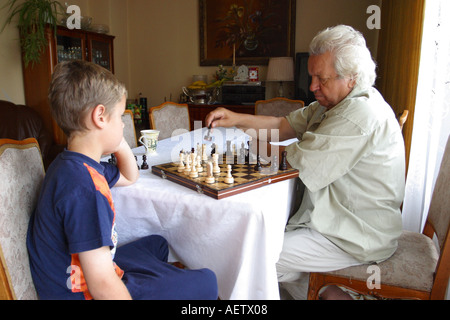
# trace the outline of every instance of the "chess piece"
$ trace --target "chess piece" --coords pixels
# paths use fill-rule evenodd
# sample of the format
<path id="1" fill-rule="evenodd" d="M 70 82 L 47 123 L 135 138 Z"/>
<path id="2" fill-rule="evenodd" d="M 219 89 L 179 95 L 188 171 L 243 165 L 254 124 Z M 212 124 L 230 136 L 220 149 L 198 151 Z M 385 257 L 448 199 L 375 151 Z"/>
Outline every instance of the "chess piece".
<path id="1" fill-rule="evenodd" d="M 189 175 L 191 170 L 191 159 L 189 154 L 186 154 L 185 158 L 186 160 L 186 164 L 184 173 L 185 175 Z"/>
<path id="2" fill-rule="evenodd" d="M 262 170 L 261 161 L 260 155 L 258 155 L 257 158 L 257 162 L 254 168 L 255 171 L 258 172 Z"/>
<path id="3" fill-rule="evenodd" d="M 198 155 L 197 158 L 197 168 L 196 168 L 199 173 L 203 172 L 202 161 L 200 155 Z"/>
<path id="4" fill-rule="evenodd" d="M 179 155 L 180 160 L 179 165 L 177 171 L 181 173 L 182 171 L 183 173 L 185 169 L 184 162 L 184 155 L 185 154 L 181 153 Z"/>
<path id="5" fill-rule="evenodd" d="M 234 183 L 234 179 L 231 174 L 231 165 L 227 165 L 227 176 L 224 178 L 224 182 L 228 184 L 230 184 Z"/>
<path id="6" fill-rule="evenodd" d="M 192 165 L 191 170 L 189 174 L 189 177 L 192 178 L 196 178 L 198 177 L 198 173 L 197 171 L 195 155 L 194 156 L 193 158 L 192 156 Z"/>
<path id="7" fill-rule="evenodd" d="M 216 174 L 220 173 L 220 168 L 218 162 L 218 158 L 219 154 L 215 153 L 214 155 L 213 153 L 213 173 Z"/>
<path id="8" fill-rule="evenodd" d="M 278 164 L 278 158 L 275 154 L 272 159 L 271 168 L 271 172 L 277 172 L 279 167 Z"/>
<path id="9" fill-rule="evenodd" d="M 206 152 L 206 144 L 202 144 L 202 162 L 203 160 L 205 164 L 208 159 Z"/>
<path id="10" fill-rule="evenodd" d="M 140 167 L 137 162 L 137 156 L 134 156 L 136 161 L 138 170 L 140 170 Z"/>
<path id="11" fill-rule="evenodd" d="M 147 156 L 144 154 L 142 157 L 143 161 L 141 167 L 141 169 L 145 170 L 149 169 L 149 167 L 146 160 L 147 160 Z"/>
<path id="12" fill-rule="evenodd" d="M 210 162 L 208 162 L 207 165 L 207 175 L 205 181 L 206 183 L 211 184 L 215 182 L 215 179 L 213 175 L 213 164 Z"/>
<path id="13" fill-rule="evenodd" d="M 283 151 L 282 153 L 282 157 L 280 165 L 280 168 L 279 169 L 283 171 L 286 170 L 287 170 L 287 162 L 286 158 L 287 154 L 287 151 Z"/>

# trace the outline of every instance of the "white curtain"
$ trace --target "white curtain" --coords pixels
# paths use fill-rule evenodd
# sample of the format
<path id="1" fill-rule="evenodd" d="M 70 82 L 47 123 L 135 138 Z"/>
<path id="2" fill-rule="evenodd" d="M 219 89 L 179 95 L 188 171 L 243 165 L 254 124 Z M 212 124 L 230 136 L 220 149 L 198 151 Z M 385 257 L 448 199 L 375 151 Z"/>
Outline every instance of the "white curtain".
<path id="1" fill-rule="evenodd" d="M 417 232 L 421 232 L 425 223 L 432 194 L 445 147 L 450 131 L 450 0 L 427 0 L 426 5 L 423 40 L 417 93 L 409 168 L 407 176 L 405 197 L 403 207 L 403 223 L 404 229 Z"/>

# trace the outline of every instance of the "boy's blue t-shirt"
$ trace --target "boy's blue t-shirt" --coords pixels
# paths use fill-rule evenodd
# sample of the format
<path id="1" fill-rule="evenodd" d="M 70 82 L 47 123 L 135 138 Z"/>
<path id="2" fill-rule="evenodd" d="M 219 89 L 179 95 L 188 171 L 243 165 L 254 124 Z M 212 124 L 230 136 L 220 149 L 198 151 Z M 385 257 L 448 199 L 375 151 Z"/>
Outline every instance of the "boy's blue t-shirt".
<path id="1" fill-rule="evenodd" d="M 117 236 L 115 230 L 115 212 L 110 189 L 119 179 L 120 173 L 116 167 L 107 163 L 99 163 L 88 157 L 81 154 L 69 151 L 63 151 L 54 161 L 47 171 L 38 202 L 37 207 L 30 220 L 27 238 L 27 246 L 29 254 L 31 272 L 38 295 L 40 299 L 91 299 L 83 276 L 78 257 L 78 253 L 92 250 L 105 246 L 111 247 L 111 253 L 113 258 L 117 242 Z M 116 269 L 118 276 L 124 274 L 114 263 L 111 267 Z"/>

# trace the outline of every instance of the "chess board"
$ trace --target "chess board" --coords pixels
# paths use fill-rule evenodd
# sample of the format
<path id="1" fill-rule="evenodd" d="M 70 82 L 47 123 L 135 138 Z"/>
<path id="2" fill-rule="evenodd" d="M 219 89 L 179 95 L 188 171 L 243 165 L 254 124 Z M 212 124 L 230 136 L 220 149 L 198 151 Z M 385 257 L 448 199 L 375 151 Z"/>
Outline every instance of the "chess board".
<path id="1" fill-rule="evenodd" d="M 245 192 L 271 184 L 297 177 L 299 173 L 297 169 L 294 169 L 289 166 L 286 170 L 271 170 L 270 165 L 262 167 L 261 171 L 255 171 L 255 164 L 238 164 L 237 161 L 226 161 L 224 156 L 223 164 L 218 164 L 221 170 L 219 174 L 214 174 L 215 178 L 215 183 L 210 184 L 205 182 L 206 176 L 206 165 L 203 164 L 203 172 L 199 172 L 197 178 L 192 178 L 185 174 L 178 172 L 178 163 L 174 162 L 152 166 L 152 173 L 163 178 L 219 200 L 228 197 Z M 225 183 L 224 180 L 227 174 L 227 165 L 231 163 L 232 169 L 231 175 L 234 177 L 234 183 L 230 184 Z"/>

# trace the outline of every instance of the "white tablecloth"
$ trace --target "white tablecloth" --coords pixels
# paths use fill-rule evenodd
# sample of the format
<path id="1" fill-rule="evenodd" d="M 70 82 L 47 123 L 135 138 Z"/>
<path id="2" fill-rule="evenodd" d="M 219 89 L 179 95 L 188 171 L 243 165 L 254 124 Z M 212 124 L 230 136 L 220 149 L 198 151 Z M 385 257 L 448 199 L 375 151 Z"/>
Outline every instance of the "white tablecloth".
<path id="1" fill-rule="evenodd" d="M 217 200 L 152 174 L 150 166 L 177 160 L 180 149 L 188 150 L 204 142 L 202 138 L 207 131 L 203 128 L 158 142 L 157 155 L 148 155 L 149 170 L 141 170 L 139 179 L 133 186 L 113 188 L 112 193 L 117 214 L 116 219 L 120 245 L 151 234 L 158 234 L 166 238 L 170 245 L 172 260 L 179 260 L 189 268 L 193 269 L 206 267 L 214 271 L 218 280 L 220 299 L 279 299 L 279 295 L 275 265 L 282 247 L 284 228 L 292 207 L 295 179 L 284 181 L 221 200 Z M 219 151 L 223 151 L 227 140 L 237 141 L 238 145 L 247 138 L 241 130 L 215 129 L 213 135 Z M 140 164 L 144 148 L 140 147 L 134 150 Z"/>

